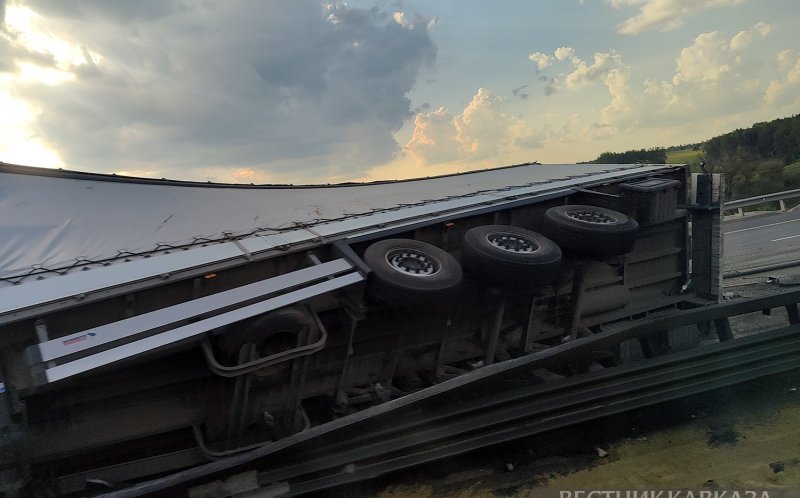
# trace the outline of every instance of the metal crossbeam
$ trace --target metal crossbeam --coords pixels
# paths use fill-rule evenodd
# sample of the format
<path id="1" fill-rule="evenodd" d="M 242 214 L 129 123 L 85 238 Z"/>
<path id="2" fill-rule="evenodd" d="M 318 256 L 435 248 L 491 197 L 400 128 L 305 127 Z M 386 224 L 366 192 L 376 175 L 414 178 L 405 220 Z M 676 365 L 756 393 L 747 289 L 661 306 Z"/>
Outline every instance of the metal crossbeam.
<path id="1" fill-rule="evenodd" d="M 107 350 L 60 365 L 45 369 L 43 381 L 49 383 L 63 379 L 119 361 L 191 338 L 220 327 L 265 313 L 272 310 L 361 281 L 365 278 L 356 272 L 345 274 L 345 275 L 275 297 L 264 301 L 180 327 Z"/>
<path id="2" fill-rule="evenodd" d="M 29 353 L 29 358 L 38 363 L 54 360 L 149 331 L 179 323 L 203 315 L 260 298 L 295 286 L 302 285 L 353 269 L 352 265 L 344 259 L 338 259 L 222 292 L 126 319 L 121 320 L 41 343 L 31 347 L 35 350 Z"/>
<path id="3" fill-rule="evenodd" d="M 41 384 L 53 382 L 106 365 L 198 336 L 206 332 L 364 280 L 363 276 L 345 258 L 324 263 L 194 300 L 90 329 L 72 335 L 46 341 L 28 348 L 27 354 L 37 383 Z M 132 341 L 115 345 L 126 340 Z M 60 359 L 63 363 L 55 366 Z"/>

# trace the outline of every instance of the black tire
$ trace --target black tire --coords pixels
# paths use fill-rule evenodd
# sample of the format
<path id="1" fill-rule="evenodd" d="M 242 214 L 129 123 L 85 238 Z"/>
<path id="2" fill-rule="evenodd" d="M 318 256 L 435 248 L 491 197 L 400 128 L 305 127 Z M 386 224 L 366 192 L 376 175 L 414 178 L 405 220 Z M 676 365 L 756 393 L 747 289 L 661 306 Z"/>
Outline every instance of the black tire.
<path id="1" fill-rule="evenodd" d="M 558 245 L 543 235 L 523 228 L 503 225 L 487 225 L 473 228 L 467 231 L 464 237 L 462 251 L 462 261 L 464 269 L 495 285 L 507 287 L 520 287 L 535 288 L 550 284 L 558 274 L 562 253 Z"/>
<path id="2" fill-rule="evenodd" d="M 546 211 L 542 232 L 554 241 L 565 251 L 587 256 L 615 256 L 625 254 L 632 251 L 638 229 L 638 223 L 624 214 L 616 211 L 596 206 L 578 205 L 565 205 L 551 208 Z"/>
<path id="3" fill-rule="evenodd" d="M 461 266 L 453 256 L 438 247 L 419 241 L 408 239 L 387 239 L 372 243 L 365 252 L 363 259 L 372 271 L 370 275 L 370 292 L 379 299 L 400 305 L 424 303 L 451 295 L 459 286 L 462 279 Z"/>
<path id="4" fill-rule="evenodd" d="M 253 343 L 258 345 L 260 356 L 264 356 L 280 352 L 279 350 L 270 351 L 264 350 L 266 346 L 283 350 L 290 349 L 297 346 L 286 344 L 269 344 L 268 338 L 280 335 L 298 337 L 305 329 L 309 329 L 307 338 L 314 340 L 317 336 L 317 324 L 313 317 L 301 307 L 290 306 L 276 310 L 254 318 L 231 330 L 225 332 L 220 335 L 217 342 L 218 349 L 229 358 L 234 359 L 238 358 L 240 349 L 244 344 Z"/>

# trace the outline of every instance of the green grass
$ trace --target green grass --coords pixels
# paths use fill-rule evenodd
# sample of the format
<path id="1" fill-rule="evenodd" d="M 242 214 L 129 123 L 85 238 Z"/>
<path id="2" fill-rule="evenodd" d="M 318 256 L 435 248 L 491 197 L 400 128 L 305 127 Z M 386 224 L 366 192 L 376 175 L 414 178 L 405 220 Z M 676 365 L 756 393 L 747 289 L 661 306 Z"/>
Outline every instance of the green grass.
<path id="1" fill-rule="evenodd" d="M 784 167 L 784 174 L 800 174 L 800 161 L 796 162 L 788 165 Z"/>
<path id="2" fill-rule="evenodd" d="M 702 150 L 692 150 L 691 148 L 687 148 L 667 152 L 667 163 L 674 164 L 680 164 L 699 165 L 700 158 L 703 156 Z"/>
<path id="3" fill-rule="evenodd" d="M 787 186 L 791 188 L 796 188 L 800 187 L 800 161 L 784 166 L 783 171 L 784 181 Z"/>

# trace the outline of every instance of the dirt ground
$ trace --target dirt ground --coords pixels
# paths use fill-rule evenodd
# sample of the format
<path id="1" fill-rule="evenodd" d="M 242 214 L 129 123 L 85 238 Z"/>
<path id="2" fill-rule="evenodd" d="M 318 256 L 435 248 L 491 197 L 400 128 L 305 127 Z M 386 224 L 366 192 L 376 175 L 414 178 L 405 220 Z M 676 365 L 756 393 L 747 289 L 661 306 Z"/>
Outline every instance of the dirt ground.
<path id="1" fill-rule="evenodd" d="M 800 497 L 800 372 L 792 372 L 672 406 L 658 408 L 675 413 L 652 413 L 621 420 L 622 427 L 603 435 L 604 426 L 580 435 L 560 453 L 543 456 L 539 441 L 525 441 L 413 470 L 339 492 L 341 496 L 377 496 L 383 498 L 429 497 L 463 498 L 482 497 L 535 497 L 544 489 L 704 489 L 712 490 L 777 489 L 796 489 Z M 736 297 L 755 297 L 778 291 L 797 290 L 800 286 L 782 287 L 767 282 L 767 274 L 726 281 L 726 291 L 735 292 Z M 743 335 L 787 323 L 785 310 L 775 310 L 768 316 L 756 313 L 731 320 L 735 332 Z"/>
<path id="2" fill-rule="evenodd" d="M 800 489 L 800 396 L 793 392 L 793 396 L 785 398 L 785 406 L 740 406 L 716 416 L 655 433 L 644 439 L 623 441 L 615 444 L 609 451 L 608 457 L 601 459 L 597 466 L 548 479 L 547 485 L 562 489 L 579 489 L 594 488 L 601 482 L 604 488 L 639 488 L 646 487 L 678 489 L 685 487 L 699 489 L 710 487 L 717 489 L 746 489 L 779 487 Z"/>
<path id="3" fill-rule="evenodd" d="M 800 374 L 795 374 L 770 385 L 753 388 L 721 406 L 708 407 L 713 413 L 706 413 L 698 406 L 697 413 L 671 427 L 653 430 L 603 443 L 594 443 L 566 456 L 526 460 L 519 447 L 495 449 L 493 455 L 475 459 L 463 458 L 440 469 L 447 475 L 430 475 L 432 471 L 414 472 L 392 479 L 381 489 L 374 489 L 367 494 L 384 498 L 427 497 L 467 498 L 490 497 L 535 497 L 544 489 L 706 489 L 715 490 L 774 489 L 797 489 L 800 497 L 800 389 Z"/>

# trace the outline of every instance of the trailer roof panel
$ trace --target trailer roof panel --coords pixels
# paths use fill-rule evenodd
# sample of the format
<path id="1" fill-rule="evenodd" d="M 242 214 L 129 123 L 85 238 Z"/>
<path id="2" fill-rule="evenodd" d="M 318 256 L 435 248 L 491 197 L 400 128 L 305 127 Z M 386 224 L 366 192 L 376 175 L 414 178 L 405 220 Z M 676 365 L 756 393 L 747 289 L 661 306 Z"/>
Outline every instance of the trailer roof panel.
<path id="1" fill-rule="evenodd" d="M 290 185 L 233 185 L 146 179 L 27 167 L 0 163 L 0 278 L 7 282 L 25 275 L 46 272 L 65 273 L 88 262 L 109 262 L 177 247 L 189 248 L 250 237 L 279 234 L 303 228 L 313 232 L 315 227 L 356 218 L 394 212 L 401 219 L 406 208 L 462 199 L 466 202 L 483 194 L 502 195 L 529 190 L 533 186 L 572 179 L 571 184 L 581 185 L 610 172 L 619 171 L 622 175 L 632 168 L 662 169 L 666 166 L 574 164 L 549 165 L 529 164 L 421 179 L 360 184 L 294 186 Z"/>

